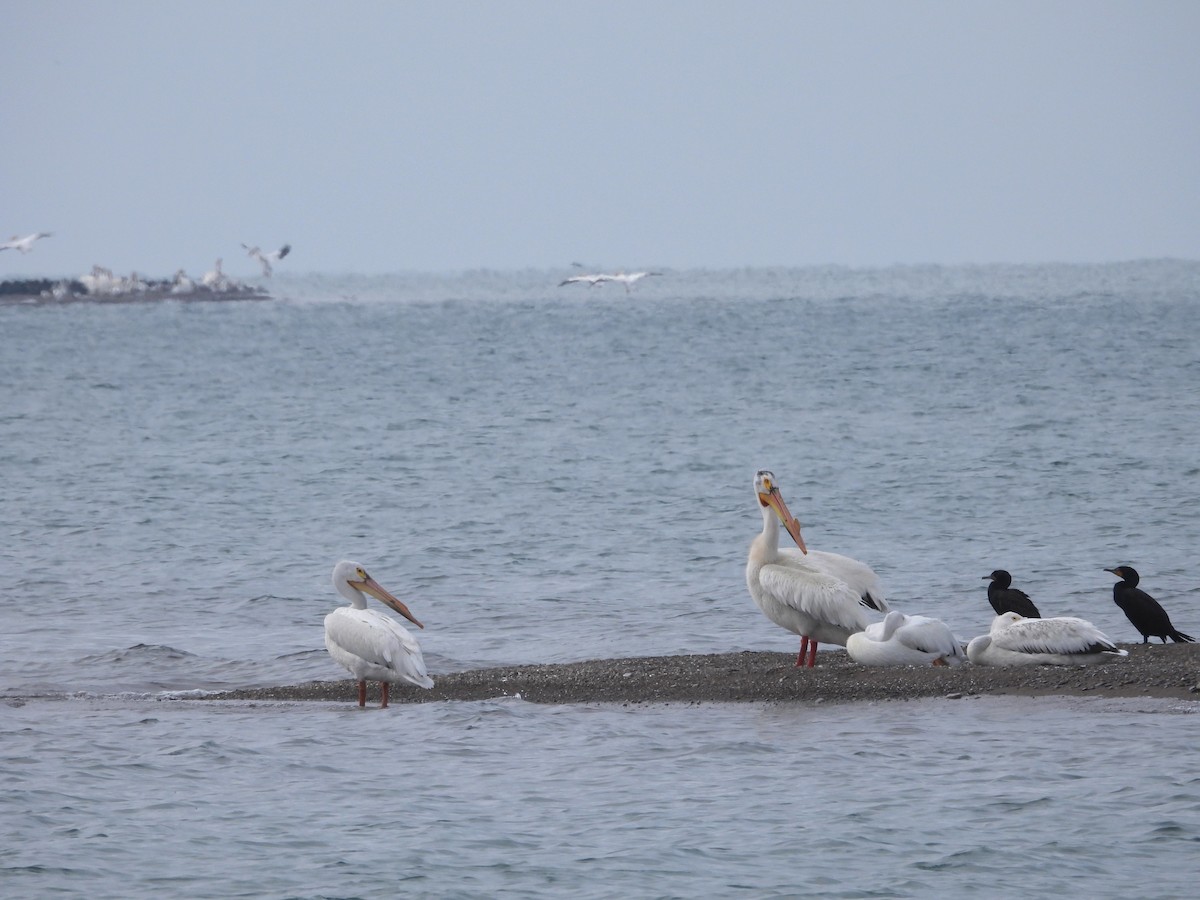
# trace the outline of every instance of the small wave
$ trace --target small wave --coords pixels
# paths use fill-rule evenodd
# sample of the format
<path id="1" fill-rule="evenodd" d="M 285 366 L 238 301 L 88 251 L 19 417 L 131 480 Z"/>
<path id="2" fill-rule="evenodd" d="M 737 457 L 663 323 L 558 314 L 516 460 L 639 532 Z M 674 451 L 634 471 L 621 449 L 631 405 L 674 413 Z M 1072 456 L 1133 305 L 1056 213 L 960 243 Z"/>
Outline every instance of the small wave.
<path id="1" fill-rule="evenodd" d="M 105 653 L 84 657 L 77 662 L 82 663 L 108 663 L 143 662 L 148 659 L 177 660 L 196 657 L 192 653 L 165 645 L 150 645 L 140 643 L 124 649 L 109 651 Z"/>

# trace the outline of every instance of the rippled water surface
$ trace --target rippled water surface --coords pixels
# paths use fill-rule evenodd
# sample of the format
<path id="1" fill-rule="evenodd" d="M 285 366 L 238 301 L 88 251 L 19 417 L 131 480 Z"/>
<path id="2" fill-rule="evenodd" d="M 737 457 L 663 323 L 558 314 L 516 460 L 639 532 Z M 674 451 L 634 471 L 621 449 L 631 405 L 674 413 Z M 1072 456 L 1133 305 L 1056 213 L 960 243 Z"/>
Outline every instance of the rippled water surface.
<path id="1" fill-rule="evenodd" d="M 535 707 L 517 700 L 360 711 L 326 704 L 247 706 L 155 700 L 163 692 L 342 678 L 323 650 L 320 619 L 338 602 L 327 581 L 336 558 L 355 557 L 415 609 L 431 674 L 496 663 L 794 647 L 748 600 L 742 575 L 745 550 L 760 523 L 749 486 L 755 468 L 772 467 L 811 544 L 871 561 L 898 607 L 943 617 L 965 638 L 988 626 L 982 575 L 1003 566 L 1047 613 L 1084 615 L 1120 641 L 1136 637 L 1112 601 L 1108 566 L 1132 562 L 1184 631 L 1200 628 L 1194 554 L 1200 536 L 1200 265 L 1161 262 L 1120 265 L 668 273 L 633 290 L 557 288 L 558 272 L 280 280 L 275 302 L 0 308 L 0 585 L 0 755 L 7 777 L 0 796 L 0 869 L 6 895 L 185 896 L 571 895 L 924 896 L 954 892 L 1168 896 L 1188 894 L 1200 835 L 1198 775 L 1190 704 L 1048 700 L 971 700 L 839 707 Z"/>

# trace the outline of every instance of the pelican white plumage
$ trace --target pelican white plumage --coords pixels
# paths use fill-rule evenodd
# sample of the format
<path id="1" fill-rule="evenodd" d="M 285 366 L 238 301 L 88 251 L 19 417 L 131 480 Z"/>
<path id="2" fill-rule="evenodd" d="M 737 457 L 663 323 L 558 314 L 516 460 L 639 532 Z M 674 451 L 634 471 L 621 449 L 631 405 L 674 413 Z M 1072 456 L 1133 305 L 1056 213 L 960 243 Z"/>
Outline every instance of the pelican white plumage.
<path id="1" fill-rule="evenodd" d="M 657 276 L 661 276 L 663 273 L 655 272 L 644 272 L 624 273 L 619 273 L 612 275 L 605 275 L 602 280 L 609 281 L 615 281 L 624 285 L 626 293 L 630 293 L 631 287 L 645 277 Z"/>
<path id="2" fill-rule="evenodd" d="M 231 283 L 226 275 L 222 272 L 222 258 L 217 258 L 214 264 L 214 268 L 202 276 L 201 281 L 202 285 L 212 291 L 223 291 L 227 290 L 231 287 Z"/>
<path id="3" fill-rule="evenodd" d="M 586 274 L 569 277 L 560 282 L 558 286 L 564 286 L 569 284 L 584 283 L 592 287 L 605 280 L 608 280 L 609 276 L 598 274 Z"/>
<path id="4" fill-rule="evenodd" d="M 906 615 L 898 610 L 890 610 L 883 621 L 869 625 L 862 631 L 850 635 L 846 644 L 847 653 L 855 662 L 870 666 L 958 666 L 968 661 L 963 648 L 945 623 L 938 619 L 917 615 Z"/>
<path id="5" fill-rule="evenodd" d="M 1025 618 L 1011 611 L 996 616 L 988 634 L 973 638 L 967 645 L 967 656 L 973 665 L 1007 667 L 1031 665 L 1085 665 L 1104 662 L 1128 656 L 1127 651 L 1118 648 L 1111 639 L 1090 622 L 1076 617 Z"/>
<path id="6" fill-rule="evenodd" d="M 560 282 L 559 286 L 578 283 L 585 283 L 591 286 L 608 282 L 616 282 L 624 285 L 626 293 L 630 293 L 631 287 L 643 278 L 653 276 L 661 276 L 663 273 L 640 271 L 642 272 L 627 273 L 621 272 L 613 274 L 588 274 L 569 277 Z"/>
<path id="7" fill-rule="evenodd" d="M 184 269 L 181 268 L 175 273 L 170 290 L 172 294 L 189 294 L 195 291 L 195 283 L 187 275 Z"/>
<path id="8" fill-rule="evenodd" d="M 283 259 L 289 254 L 291 249 L 290 244 L 285 244 L 278 250 L 267 253 L 263 253 L 258 246 L 252 246 L 242 243 L 241 246 L 246 249 L 249 256 L 258 260 L 263 269 L 263 276 L 270 277 L 272 273 L 271 261 L 278 261 Z"/>
<path id="9" fill-rule="evenodd" d="M 366 606 L 364 592 L 376 598 L 418 626 L 424 628 L 404 604 L 375 581 L 359 563 L 343 560 L 335 565 L 332 575 L 333 585 L 340 595 L 349 600 L 352 606 L 335 608 L 324 620 L 326 647 L 331 657 L 354 675 L 358 683 L 359 707 L 366 706 L 366 680 L 381 681 L 381 708 L 387 708 L 390 683 L 407 682 L 423 688 L 432 688 L 434 683 L 427 673 L 420 647 L 414 636 L 394 619 Z"/>
<path id="10" fill-rule="evenodd" d="M 889 609 L 877 576 L 866 564 L 839 554 L 807 549 L 801 534 L 799 522 L 792 516 L 781 496 L 772 471 L 761 470 L 756 473 L 754 487 L 763 515 L 763 530 L 751 544 L 746 572 L 747 586 L 754 601 L 770 620 L 803 638 L 796 666 L 814 666 L 818 642 L 845 645 L 850 635 L 865 629 L 868 625 L 867 608 L 887 613 Z M 779 523 L 787 529 L 800 550 L 779 547 Z"/>
<path id="11" fill-rule="evenodd" d="M 31 251 L 35 242 L 43 238 L 50 237 L 54 233 L 38 232 L 22 237 L 15 235 L 8 241 L 0 244 L 0 251 L 11 249 L 15 249 L 24 254 Z"/>

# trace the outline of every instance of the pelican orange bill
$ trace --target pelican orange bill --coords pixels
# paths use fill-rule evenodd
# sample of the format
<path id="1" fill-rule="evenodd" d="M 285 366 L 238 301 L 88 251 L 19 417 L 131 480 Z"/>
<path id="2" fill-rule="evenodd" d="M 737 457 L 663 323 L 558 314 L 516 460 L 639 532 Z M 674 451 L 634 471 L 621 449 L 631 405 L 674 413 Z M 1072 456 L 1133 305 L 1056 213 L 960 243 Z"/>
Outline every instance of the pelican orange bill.
<path id="1" fill-rule="evenodd" d="M 807 549 L 801 534 L 799 522 L 792 516 L 777 488 L 772 485 L 768 493 L 759 493 L 760 503 L 773 509 L 789 534 L 803 553 L 807 554 Z"/>
<path id="2" fill-rule="evenodd" d="M 349 581 L 350 585 L 368 593 L 394 610 L 399 613 L 418 627 L 424 629 L 422 623 L 413 615 L 405 604 L 389 592 L 368 575 L 364 581 Z"/>

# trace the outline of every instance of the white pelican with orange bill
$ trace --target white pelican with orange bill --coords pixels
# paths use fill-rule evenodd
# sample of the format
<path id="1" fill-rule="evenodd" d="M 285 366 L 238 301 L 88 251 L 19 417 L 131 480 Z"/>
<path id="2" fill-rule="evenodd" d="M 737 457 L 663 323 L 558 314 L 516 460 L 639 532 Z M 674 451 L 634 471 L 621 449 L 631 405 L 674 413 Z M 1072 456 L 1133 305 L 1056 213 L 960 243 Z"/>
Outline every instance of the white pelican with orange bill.
<path id="1" fill-rule="evenodd" d="M 864 630 L 869 623 L 867 608 L 886 613 L 889 609 L 877 575 L 864 563 L 839 554 L 807 549 L 798 522 L 788 509 L 780 493 L 773 472 L 761 470 L 756 473 L 753 486 L 763 515 L 763 531 L 752 541 L 746 572 L 747 586 L 754 601 L 770 620 L 801 637 L 801 646 L 796 665 L 814 667 L 818 642 L 845 646 L 850 635 Z M 795 542 L 799 550 L 778 547 L 781 523 Z"/>
<path id="2" fill-rule="evenodd" d="M 357 678 L 359 707 L 366 705 L 366 681 L 381 682 L 381 708 L 387 708 L 390 683 L 407 682 L 423 688 L 432 688 L 434 683 L 427 673 L 420 647 L 414 636 L 394 619 L 367 607 L 364 593 L 369 594 L 405 617 L 419 628 L 424 628 L 406 606 L 371 577 L 359 563 L 343 560 L 335 565 L 332 575 L 333 585 L 340 595 L 349 600 L 352 606 L 335 608 L 324 620 L 326 646 L 331 657 Z"/>

